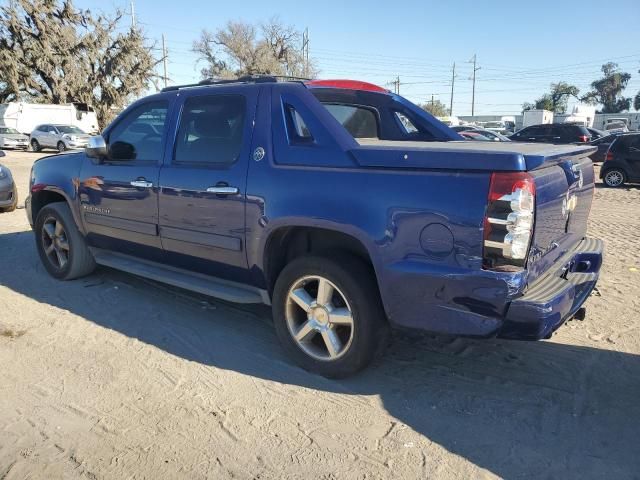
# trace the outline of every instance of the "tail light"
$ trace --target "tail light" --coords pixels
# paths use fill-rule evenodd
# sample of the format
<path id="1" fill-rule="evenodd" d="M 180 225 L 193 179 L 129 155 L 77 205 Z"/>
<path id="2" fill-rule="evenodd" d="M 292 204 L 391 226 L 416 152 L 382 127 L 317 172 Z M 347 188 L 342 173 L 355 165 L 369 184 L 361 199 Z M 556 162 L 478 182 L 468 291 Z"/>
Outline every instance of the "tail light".
<path id="1" fill-rule="evenodd" d="M 609 161 L 613 160 L 614 155 L 613 154 L 611 151 L 607 151 L 605 158 L 605 161 Z"/>
<path id="2" fill-rule="evenodd" d="M 535 183 L 530 174 L 523 172 L 498 172 L 492 174 L 491 178 L 487 210 L 484 221 L 484 246 L 483 265 L 485 269 L 497 269 L 508 266 L 523 267 L 526 260 L 533 232 L 535 207 Z"/>
<path id="3" fill-rule="evenodd" d="M 579 142 L 581 142 L 585 143 L 589 141 L 590 137 L 586 135 L 580 135 L 578 138 Z"/>

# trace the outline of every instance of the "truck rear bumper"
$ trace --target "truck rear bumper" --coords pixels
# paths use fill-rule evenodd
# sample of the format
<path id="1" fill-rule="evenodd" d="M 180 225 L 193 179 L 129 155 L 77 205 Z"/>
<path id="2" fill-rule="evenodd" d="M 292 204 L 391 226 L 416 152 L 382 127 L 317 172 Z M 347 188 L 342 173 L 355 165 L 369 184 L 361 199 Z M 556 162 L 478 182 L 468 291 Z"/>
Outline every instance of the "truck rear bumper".
<path id="1" fill-rule="evenodd" d="M 604 252 L 603 241 L 586 237 L 570 252 L 557 262 L 555 269 L 529 286 L 524 295 L 512 301 L 508 308 L 504 322 L 498 333 L 499 337 L 512 339 L 531 340 L 546 338 L 567 320 L 573 317 L 587 299 L 597 282 Z"/>

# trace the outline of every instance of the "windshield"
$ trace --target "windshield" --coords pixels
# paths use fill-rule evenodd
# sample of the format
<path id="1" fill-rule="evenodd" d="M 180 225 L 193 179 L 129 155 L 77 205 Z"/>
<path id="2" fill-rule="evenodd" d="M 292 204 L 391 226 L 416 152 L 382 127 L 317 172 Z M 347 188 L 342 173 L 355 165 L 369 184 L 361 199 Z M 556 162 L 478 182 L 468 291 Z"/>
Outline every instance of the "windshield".
<path id="1" fill-rule="evenodd" d="M 16 129 L 8 127 L 0 127 L 0 134 L 19 134 L 19 133 Z"/>
<path id="2" fill-rule="evenodd" d="M 73 126 L 71 126 L 57 125 L 56 127 L 61 133 L 68 134 L 84 134 L 86 133 L 77 127 Z"/>

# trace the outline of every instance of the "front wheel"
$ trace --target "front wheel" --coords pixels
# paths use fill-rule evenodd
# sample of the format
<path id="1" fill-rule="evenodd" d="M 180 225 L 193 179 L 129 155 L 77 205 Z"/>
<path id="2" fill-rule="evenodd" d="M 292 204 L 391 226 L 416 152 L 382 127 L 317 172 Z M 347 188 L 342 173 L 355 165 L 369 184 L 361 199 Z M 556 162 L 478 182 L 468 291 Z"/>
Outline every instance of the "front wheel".
<path id="1" fill-rule="evenodd" d="M 300 365 L 307 370 L 331 378 L 344 378 L 365 368 L 387 345 L 389 328 L 386 320 L 372 269 L 355 257 L 341 255 L 336 258 L 311 256 L 297 258 L 286 266 L 278 278 L 274 289 L 273 300 L 274 323 L 278 337 L 287 353 Z"/>
<path id="2" fill-rule="evenodd" d="M 623 185 L 626 179 L 625 172 L 618 168 L 614 168 L 607 171 L 604 176 L 603 181 L 606 186 L 616 188 L 614 187 L 619 187 Z"/>
<path id="3" fill-rule="evenodd" d="M 42 208 L 37 216 L 34 229 L 37 249 L 43 264 L 47 270 L 53 277 L 64 280 L 70 280 L 87 275 L 95 269 L 95 262 L 84 238 L 78 230 L 68 205 L 62 202 L 48 204 Z"/>

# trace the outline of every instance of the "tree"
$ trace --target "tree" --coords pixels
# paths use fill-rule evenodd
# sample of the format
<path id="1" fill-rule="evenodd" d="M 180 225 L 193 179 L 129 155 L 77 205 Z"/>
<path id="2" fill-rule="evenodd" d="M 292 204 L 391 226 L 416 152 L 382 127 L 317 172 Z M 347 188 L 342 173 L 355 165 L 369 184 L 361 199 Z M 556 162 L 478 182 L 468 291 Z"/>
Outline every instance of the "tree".
<path id="1" fill-rule="evenodd" d="M 134 97 L 145 91 L 150 81 L 155 78 L 155 67 L 159 61 L 154 58 L 141 30 L 133 28 L 118 32 L 121 28 L 122 12 L 116 11 L 113 16 L 95 15 L 88 10 L 76 9 L 71 0 L 15 0 L 0 8 L 0 102 L 28 99 L 33 101 L 59 104 L 74 102 L 86 103 L 94 107 L 101 126 L 105 126 L 111 118 L 114 108 L 121 108 Z"/>
<path id="2" fill-rule="evenodd" d="M 569 97 L 573 97 L 578 98 L 579 90 L 578 88 L 565 82 L 558 82 L 560 83 L 550 85 L 550 93 L 544 94 L 533 103 L 526 102 L 523 106 L 523 111 L 534 109 L 543 109 L 562 114 L 566 112 L 568 103 Z"/>
<path id="3" fill-rule="evenodd" d="M 282 24 L 279 19 L 273 18 L 258 27 L 241 21 L 230 21 L 222 28 L 213 33 L 207 30 L 202 31 L 199 38 L 193 44 L 192 50 L 199 55 L 199 60 L 205 62 L 206 66 L 201 71 L 202 78 L 232 78 L 245 75 L 266 74 L 306 77 L 313 77 L 317 72 L 313 61 L 306 62 L 302 51 L 301 34 L 294 27 Z"/>
<path id="4" fill-rule="evenodd" d="M 600 113 L 618 113 L 629 109 L 631 104 L 631 98 L 622 96 L 622 92 L 626 87 L 631 77 L 630 73 L 621 72 L 616 63 L 610 62 L 605 64 L 601 67 L 604 77 L 591 83 L 593 90 L 587 93 L 581 100 L 588 103 L 602 105 L 603 107 Z"/>
<path id="5" fill-rule="evenodd" d="M 421 104 L 421 108 L 430 113 L 434 116 L 438 117 L 449 116 L 449 110 L 444 103 L 439 100 L 434 101 L 428 102 L 422 105 Z"/>

